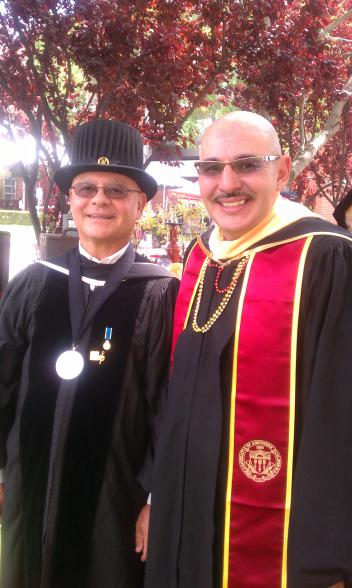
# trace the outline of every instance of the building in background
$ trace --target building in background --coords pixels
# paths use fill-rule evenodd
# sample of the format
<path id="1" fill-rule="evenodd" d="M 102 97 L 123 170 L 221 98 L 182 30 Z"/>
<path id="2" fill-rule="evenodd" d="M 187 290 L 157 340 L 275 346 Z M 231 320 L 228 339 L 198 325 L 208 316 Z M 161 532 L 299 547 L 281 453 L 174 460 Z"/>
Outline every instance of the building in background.
<path id="1" fill-rule="evenodd" d="M 3 168 L 5 169 L 0 170 L 0 209 L 9 210 L 22 210 L 24 205 L 23 201 L 24 197 L 24 193 L 23 180 L 17 177 L 14 177 L 9 169 Z"/>

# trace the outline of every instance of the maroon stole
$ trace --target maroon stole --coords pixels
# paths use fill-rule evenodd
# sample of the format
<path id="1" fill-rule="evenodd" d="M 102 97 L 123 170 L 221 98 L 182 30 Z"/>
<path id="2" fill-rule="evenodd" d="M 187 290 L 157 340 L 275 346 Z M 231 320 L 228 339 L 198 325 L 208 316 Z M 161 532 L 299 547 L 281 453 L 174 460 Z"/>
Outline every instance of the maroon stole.
<path id="1" fill-rule="evenodd" d="M 303 236 L 283 243 L 266 245 L 251 251 L 244 277 L 234 324 L 235 334 L 229 434 L 228 476 L 225 517 L 223 576 L 222 588 L 286 588 L 287 539 L 291 497 L 294 426 L 296 351 L 299 304 L 305 259 L 312 236 Z M 193 248 L 186 263 L 175 312 L 173 349 L 181 331 L 185 328 L 197 288 L 199 272 L 208 254 L 198 242 Z"/>

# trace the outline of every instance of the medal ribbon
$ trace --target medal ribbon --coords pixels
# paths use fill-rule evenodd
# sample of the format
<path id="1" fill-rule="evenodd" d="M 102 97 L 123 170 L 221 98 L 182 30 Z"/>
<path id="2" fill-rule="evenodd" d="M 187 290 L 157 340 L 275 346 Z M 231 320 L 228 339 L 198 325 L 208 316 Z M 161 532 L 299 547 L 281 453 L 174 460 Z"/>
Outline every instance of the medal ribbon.
<path id="1" fill-rule="evenodd" d="M 126 276 L 134 261 L 135 253 L 130 243 L 126 251 L 117 263 L 111 265 L 111 271 L 105 283 L 104 287 L 100 287 L 86 308 L 84 301 L 83 285 L 81 279 L 79 248 L 68 251 L 69 273 L 69 303 L 73 346 L 77 347 L 82 336 L 91 323 L 97 312 L 118 287 Z"/>

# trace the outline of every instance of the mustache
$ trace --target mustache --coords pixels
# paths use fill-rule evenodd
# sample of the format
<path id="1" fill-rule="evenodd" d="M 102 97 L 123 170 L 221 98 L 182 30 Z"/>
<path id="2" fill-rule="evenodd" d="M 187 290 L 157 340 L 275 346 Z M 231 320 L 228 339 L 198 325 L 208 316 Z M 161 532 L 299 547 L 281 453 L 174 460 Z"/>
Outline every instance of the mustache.
<path id="1" fill-rule="evenodd" d="M 215 200 L 227 198 L 231 198 L 235 197 L 240 198 L 245 198 L 249 199 L 253 197 L 248 193 L 243 191 L 239 191 L 235 190 L 236 191 L 226 192 L 220 192 L 215 195 Z"/>

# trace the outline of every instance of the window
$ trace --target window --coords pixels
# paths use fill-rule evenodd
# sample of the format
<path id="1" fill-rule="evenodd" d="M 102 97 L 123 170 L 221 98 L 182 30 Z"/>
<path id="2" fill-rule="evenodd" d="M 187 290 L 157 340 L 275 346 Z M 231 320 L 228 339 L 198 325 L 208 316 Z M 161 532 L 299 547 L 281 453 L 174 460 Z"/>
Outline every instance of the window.
<path id="1" fill-rule="evenodd" d="M 11 200 L 12 201 L 16 199 L 16 179 L 11 177 L 4 177 L 4 197 L 5 201 Z"/>

